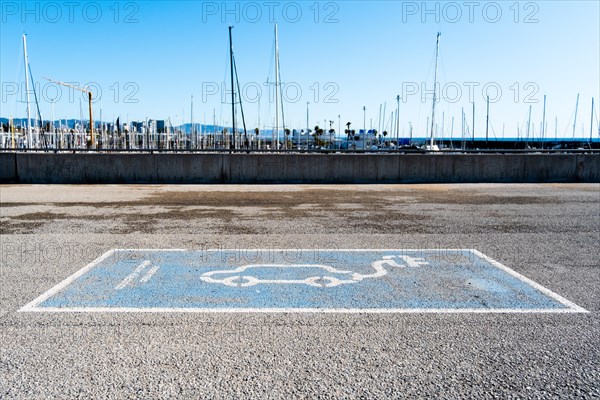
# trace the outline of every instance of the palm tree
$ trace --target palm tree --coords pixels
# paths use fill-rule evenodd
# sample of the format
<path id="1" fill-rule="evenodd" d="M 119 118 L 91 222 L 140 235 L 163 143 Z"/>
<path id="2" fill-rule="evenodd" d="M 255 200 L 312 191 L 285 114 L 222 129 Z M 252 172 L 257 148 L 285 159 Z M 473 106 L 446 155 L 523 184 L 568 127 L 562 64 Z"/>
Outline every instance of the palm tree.
<path id="1" fill-rule="evenodd" d="M 291 132 L 290 129 L 286 128 L 284 131 L 285 135 L 285 144 L 284 148 L 287 149 L 288 149 L 288 144 L 289 136 Z"/>
<path id="2" fill-rule="evenodd" d="M 355 131 L 354 129 L 350 129 L 351 123 L 349 122 L 347 123 L 348 129 L 349 135 L 350 135 L 352 139 L 352 143 L 353 149 L 356 149 L 356 142 Z"/>
<path id="3" fill-rule="evenodd" d="M 321 139 L 321 137 L 324 133 L 325 132 L 323 128 L 320 128 L 317 132 L 317 134 L 319 138 L 319 146 L 324 146 L 324 142 Z"/>
<path id="4" fill-rule="evenodd" d="M 330 128 L 328 132 L 330 137 L 329 139 L 330 143 L 329 144 L 332 149 L 333 147 L 333 138 L 335 134 L 335 129 L 331 128 Z"/>
<path id="5" fill-rule="evenodd" d="M 323 128 L 320 128 L 318 125 L 314 127 L 314 131 L 313 135 L 316 147 L 317 146 L 323 146 L 324 144 L 320 138 L 324 133 L 325 132 Z"/>

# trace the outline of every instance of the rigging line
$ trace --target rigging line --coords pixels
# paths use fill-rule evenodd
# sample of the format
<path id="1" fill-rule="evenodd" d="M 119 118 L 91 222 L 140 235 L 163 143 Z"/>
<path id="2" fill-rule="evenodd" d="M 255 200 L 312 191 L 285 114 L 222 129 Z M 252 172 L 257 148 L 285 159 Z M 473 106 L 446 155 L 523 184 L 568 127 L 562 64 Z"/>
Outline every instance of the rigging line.
<path id="1" fill-rule="evenodd" d="M 40 132 L 39 132 L 42 136 L 44 140 L 44 145 L 47 150 L 48 148 L 48 140 L 45 134 L 42 133 L 43 127 L 42 115 L 41 115 L 37 94 L 37 92 L 35 88 L 35 84 L 31 70 L 30 64 L 28 64 L 29 75 L 31 80 L 33 90 L 34 98 L 36 103 L 36 107 L 38 115 Z"/>
<path id="2" fill-rule="evenodd" d="M 445 65 L 444 62 L 443 51 L 439 49 L 439 59 L 440 67 L 444 81 L 442 82 L 446 83 L 450 82 L 449 81 L 446 75 Z M 452 116 L 452 113 L 450 111 L 450 102 L 446 101 L 444 101 L 445 109 L 449 116 Z M 443 92 L 441 82 L 440 85 L 440 91 L 437 96 L 440 102 L 445 99 L 441 96 L 442 92 Z"/>
<path id="3" fill-rule="evenodd" d="M 244 130 L 244 134 L 246 138 L 247 132 L 244 114 L 242 101 L 242 97 L 239 83 L 236 60 L 234 54 L 233 59 L 233 63 L 235 74 L 237 84 L 239 101 Z M 232 133 L 235 135 L 235 132 Z"/>
<path id="4" fill-rule="evenodd" d="M 527 124 L 528 118 L 528 113 L 526 112 L 524 116 L 523 120 L 520 126 L 521 133 L 524 129 L 526 124 Z"/>
<path id="5" fill-rule="evenodd" d="M 489 125 L 491 129 L 495 140 L 497 140 L 497 139 L 491 118 L 489 120 Z"/>
<path id="6" fill-rule="evenodd" d="M 42 126 L 42 118 L 39 106 L 39 104 L 37 96 L 37 92 L 35 88 L 35 83 L 33 77 L 33 75 L 31 69 L 30 64 L 28 64 L 29 75 L 32 86 L 34 97 L 34 99 L 36 103 L 37 114 L 40 125 L 40 129 Z"/>
<path id="7" fill-rule="evenodd" d="M 283 98 L 283 93 L 281 77 L 281 70 L 279 57 L 277 58 L 278 74 L 279 88 L 281 104 L 282 123 L 282 127 L 284 132 L 284 138 L 285 136 L 285 128 L 286 130 L 285 123 L 284 105 Z"/>
<path id="8" fill-rule="evenodd" d="M 19 46 L 18 66 L 17 70 L 15 71 L 15 75 L 16 77 L 14 82 L 18 84 L 20 84 L 23 72 L 23 66 L 24 62 L 23 58 L 23 47 Z M 22 103 L 19 101 L 19 97 L 18 94 L 15 98 L 14 108 L 13 109 L 15 117 L 16 117 L 18 103 Z M 18 89 L 18 93 L 23 93 L 20 87 Z"/>
<path id="9" fill-rule="evenodd" d="M 573 110 L 569 120 L 565 129 L 563 132 L 563 138 L 566 138 L 567 136 L 567 132 L 571 127 L 572 129 L 572 125 L 571 123 L 573 120 L 575 112 L 575 108 L 573 108 Z"/>
<path id="10" fill-rule="evenodd" d="M 517 143 L 520 142 L 522 136 L 520 132 L 523 132 L 525 126 L 528 119 L 528 113 L 526 112 L 524 116 L 524 118 L 520 125 L 518 123 L 517 128 L 516 136 L 517 134 L 517 139 L 514 144 L 514 148 L 517 148 Z"/>
<path id="11" fill-rule="evenodd" d="M 269 59 L 268 66 L 269 64 L 269 70 L 266 82 L 268 90 L 268 98 L 266 110 L 267 114 L 265 120 L 266 121 L 275 120 L 271 118 L 271 108 L 272 104 L 271 97 L 271 93 L 270 89 L 271 85 L 275 85 L 275 89 L 274 92 L 277 97 L 277 89 L 276 85 L 277 77 L 275 77 L 273 82 L 269 81 L 272 73 L 274 75 L 273 69 L 274 63 L 270 61 L 276 59 L 275 50 L 275 42 L 272 43 L 271 55 Z M 269 125 L 263 124 L 265 128 Z M 275 124 L 273 121 L 272 126 L 273 128 Z M 277 113 L 278 111 L 276 108 L 275 112 Z"/>
<path id="12" fill-rule="evenodd" d="M 217 125 L 220 129 L 218 130 L 221 131 L 225 128 L 223 118 L 223 107 L 227 100 L 224 100 L 226 92 L 227 85 L 226 84 L 227 80 L 227 76 L 229 64 L 229 55 L 230 50 L 228 45 L 225 54 L 225 66 L 223 78 L 222 83 L 223 83 L 221 87 L 223 91 L 221 95 L 221 99 L 219 101 L 219 120 Z M 215 132 L 215 136 L 217 132 L 215 127 Z"/>
<path id="13" fill-rule="evenodd" d="M 274 59 L 275 57 L 275 44 L 273 41 L 272 45 L 271 56 L 269 59 L 268 66 L 269 64 L 269 70 L 266 83 L 269 84 L 269 79 L 273 70 L 273 64 L 270 60 Z"/>
<path id="14" fill-rule="evenodd" d="M 435 49 L 434 49 L 428 70 L 426 77 L 426 82 L 428 82 L 431 72 L 433 66 L 435 61 L 435 56 L 436 52 Z"/>
<path id="15" fill-rule="evenodd" d="M 417 132 L 421 132 L 420 126 L 421 122 L 420 118 L 422 111 L 423 103 L 424 105 L 423 98 L 423 93 L 420 92 L 420 98 L 418 99 L 419 105 L 416 123 L 415 127 Z M 435 51 L 434 49 L 432 56 L 426 78 L 425 82 L 428 82 L 435 59 Z M 428 128 L 426 122 L 425 132 L 425 136 L 427 136 L 427 132 Z M 422 87 L 418 89 L 422 89 L 423 85 Z"/>

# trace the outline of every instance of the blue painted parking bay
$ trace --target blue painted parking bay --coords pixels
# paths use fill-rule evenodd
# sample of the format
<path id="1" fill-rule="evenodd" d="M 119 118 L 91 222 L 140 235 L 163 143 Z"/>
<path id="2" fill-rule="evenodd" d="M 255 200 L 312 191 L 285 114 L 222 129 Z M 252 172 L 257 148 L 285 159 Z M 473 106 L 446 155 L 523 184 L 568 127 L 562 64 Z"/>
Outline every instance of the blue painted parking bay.
<path id="1" fill-rule="evenodd" d="M 258 250 L 111 250 L 26 305 L 19 311 L 57 312 L 347 312 L 409 313 L 414 312 L 587 312 L 584 309 L 475 250 Z"/>

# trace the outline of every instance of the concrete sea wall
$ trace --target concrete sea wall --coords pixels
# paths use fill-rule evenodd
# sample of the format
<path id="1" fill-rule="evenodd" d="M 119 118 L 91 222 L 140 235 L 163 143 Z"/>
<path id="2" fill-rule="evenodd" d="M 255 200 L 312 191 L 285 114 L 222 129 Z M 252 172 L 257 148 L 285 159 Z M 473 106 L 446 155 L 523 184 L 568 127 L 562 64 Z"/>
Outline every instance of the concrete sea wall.
<path id="1" fill-rule="evenodd" d="M 0 153 L 0 183 L 111 184 L 123 183 L 176 184 L 250 184 L 305 183 L 309 184 L 330 183 L 465 183 L 490 182 L 600 182 L 600 154 L 336 154 L 190 154 L 186 153 L 136 154 L 110 153 L 8 153 Z"/>

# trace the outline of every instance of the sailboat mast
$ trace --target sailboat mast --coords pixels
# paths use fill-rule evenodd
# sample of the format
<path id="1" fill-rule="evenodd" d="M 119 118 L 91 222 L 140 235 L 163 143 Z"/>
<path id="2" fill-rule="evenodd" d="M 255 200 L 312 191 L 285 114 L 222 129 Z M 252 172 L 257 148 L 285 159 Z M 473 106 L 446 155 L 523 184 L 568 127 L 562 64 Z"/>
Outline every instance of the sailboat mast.
<path id="1" fill-rule="evenodd" d="M 578 110 L 579 96 L 580 96 L 578 93 L 577 98 L 575 112 L 574 118 L 573 131 L 573 140 L 575 137 L 575 133 L 577 117 Z"/>
<path id="2" fill-rule="evenodd" d="M 473 100 L 472 107 L 472 145 L 474 148 L 475 130 L 475 103 Z"/>
<path id="3" fill-rule="evenodd" d="M 193 143 L 192 144 L 195 148 L 197 145 L 197 138 L 195 133 L 193 115 L 193 95 L 191 95 L 191 110 L 190 117 L 191 125 L 191 129 L 190 134 L 191 132 L 191 138 L 190 138 Z"/>
<path id="4" fill-rule="evenodd" d="M 379 115 L 378 124 L 378 128 L 379 132 L 382 132 L 382 119 L 381 121 L 382 115 L 382 109 L 383 105 L 381 104 L 380 103 Z"/>
<path id="5" fill-rule="evenodd" d="M 529 114 L 527 128 L 527 138 L 526 145 L 528 145 L 530 132 L 531 122 L 531 113 L 532 107 L 530 104 L 529 110 Z"/>
<path id="6" fill-rule="evenodd" d="M 445 133 L 445 112 L 443 112 L 442 115 L 442 119 L 441 130 L 439 131 L 438 132 L 437 125 L 436 123 L 436 133 L 437 131 L 439 135 L 437 136 L 441 136 L 442 140 L 443 140 Z"/>
<path id="7" fill-rule="evenodd" d="M 400 128 L 399 119 L 399 111 L 400 101 L 400 97 L 398 94 L 396 98 L 397 102 L 396 119 L 396 145 L 399 145 Z"/>
<path id="8" fill-rule="evenodd" d="M 279 55 L 278 44 L 278 30 L 276 21 L 274 26 L 275 34 L 275 131 L 273 135 L 274 139 L 274 146 L 277 142 L 275 149 L 278 149 L 279 139 L 278 112 L 278 106 L 279 84 L 279 66 L 278 59 Z"/>
<path id="9" fill-rule="evenodd" d="M 544 147 L 544 142 L 546 118 L 546 95 L 544 95 L 543 115 L 542 123 L 541 136 L 541 140 L 542 150 Z"/>
<path id="10" fill-rule="evenodd" d="M 452 117 L 451 127 L 450 138 L 450 147 L 453 148 L 453 137 L 454 121 L 454 117 Z"/>
<path id="11" fill-rule="evenodd" d="M 217 138 L 216 133 L 216 110 L 217 109 L 213 108 L 213 139 L 212 137 L 214 149 L 216 149 L 216 142 Z"/>
<path id="12" fill-rule="evenodd" d="M 57 146 L 57 141 L 55 125 L 55 117 L 54 102 L 51 103 L 52 107 L 52 131 L 54 143 L 55 149 Z"/>
<path id="13" fill-rule="evenodd" d="M 33 147 L 33 136 L 31 130 L 30 102 L 29 91 L 29 77 L 28 62 L 27 49 L 26 38 L 26 34 L 23 34 L 22 39 L 23 39 L 24 61 L 25 74 L 26 94 L 27 125 L 28 141 L 28 147 Z"/>
<path id="14" fill-rule="evenodd" d="M 461 107 L 461 149 L 464 150 L 465 148 L 465 118 L 464 107 Z"/>
<path id="15" fill-rule="evenodd" d="M 590 143 L 592 140 L 593 125 L 594 117 L 594 99 L 592 96 L 591 112 L 591 116 L 590 133 Z"/>
<path id="16" fill-rule="evenodd" d="M 236 126 L 235 119 L 235 97 L 234 74 L 233 52 L 232 37 L 232 32 L 233 26 L 229 26 L 229 31 L 230 53 L 230 64 L 231 86 L 232 93 L 231 97 L 232 119 L 232 134 L 235 139 L 235 130 Z"/>
<path id="17" fill-rule="evenodd" d="M 436 42 L 436 57 L 435 61 L 434 80 L 434 89 L 432 109 L 431 123 L 430 138 L 430 147 L 432 148 L 434 144 L 434 125 L 435 109 L 436 97 L 437 75 L 438 56 L 439 52 L 439 42 L 441 33 L 438 31 Z"/>
<path id="18" fill-rule="evenodd" d="M 100 103 L 100 136 L 105 146 L 107 142 L 104 137 L 104 128 L 102 112 L 102 103 Z"/>
<path id="19" fill-rule="evenodd" d="M 384 102 L 383 113 L 382 119 L 384 126 L 383 124 L 383 129 L 384 131 L 387 130 L 386 117 L 386 112 L 387 102 Z M 391 136 L 391 131 L 390 134 Z"/>
<path id="20" fill-rule="evenodd" d="M 306 122 L 306 133 L 307 137 L 306 142 L 307 148 L 306 148 L 308 151 L 309 143 L 309 138 L 310 134 L 309 129 L 309 106 L 310 102 L 307 102 Z"/>
<path id="21" fill-rule="evenodd" d="M 95 142 L 94 127 L 93 119 L 92 104 L 92 92 L 90 91 L 86 94 L 88 94 L 88 100 L 89 116 L 90 134 L 91 142 L 91 146 L 94 146 Z"/>
<path id="22" fill-rule="evenodd" d="M 487 101 L 486 119 L 486 147 L 488 143 L 489 122 L 489 96 L 487 96 L 486 103 Z"/>

